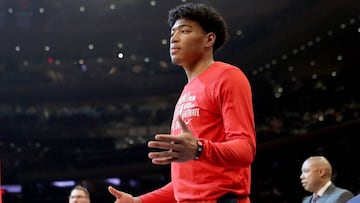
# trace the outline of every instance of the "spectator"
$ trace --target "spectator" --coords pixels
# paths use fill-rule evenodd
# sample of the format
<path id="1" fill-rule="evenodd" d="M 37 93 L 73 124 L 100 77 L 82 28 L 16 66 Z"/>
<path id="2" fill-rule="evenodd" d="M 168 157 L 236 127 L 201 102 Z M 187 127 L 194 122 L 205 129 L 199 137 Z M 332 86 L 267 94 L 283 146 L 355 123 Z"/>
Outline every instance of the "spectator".
<path id="1" fill-rule="evenodd" d="M 337 187 L 331 182 L 332 174 L 332 167 L 329 161 L 325 157 L 321 156 L 312 156 L 305 160 L 302 166 L 301 170 L 302 172 L 300 177 L 302 185 L 306 191 L 313 193 L 308 196 L 303 198 L 302 203 L 337 203 L 345 203 L 354 196 L 349 190 Z"/>
<path id="2" fill-rule="evenodd" d="M 76 185 L 71 191 L 71 192 L 69 196 L 69 203 L 90 203 L 90 194 L 86 188 L 80 185 Z"/>

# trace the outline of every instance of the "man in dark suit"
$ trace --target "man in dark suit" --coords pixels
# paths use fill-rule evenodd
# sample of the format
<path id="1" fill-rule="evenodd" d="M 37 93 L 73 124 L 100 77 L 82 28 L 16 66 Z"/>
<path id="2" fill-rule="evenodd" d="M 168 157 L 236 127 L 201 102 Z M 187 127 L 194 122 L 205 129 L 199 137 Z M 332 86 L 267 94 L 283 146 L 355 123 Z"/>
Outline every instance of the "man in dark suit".
<path id="1" fill-rule="evenodd" d="M 332 167 L 329 161 L 325 157 L 321 156 L 313 156 L 305 160 L 302 166 L 301 170 L 302 172 L 300 177 L 302 185 L 306 191 L 313 193 L 305 198 L 304 196 L 302 203 L 345 203 L 354 196 L 349 190 L 337 187 L 333 184 L 331 180 L 332 174 Z"/>

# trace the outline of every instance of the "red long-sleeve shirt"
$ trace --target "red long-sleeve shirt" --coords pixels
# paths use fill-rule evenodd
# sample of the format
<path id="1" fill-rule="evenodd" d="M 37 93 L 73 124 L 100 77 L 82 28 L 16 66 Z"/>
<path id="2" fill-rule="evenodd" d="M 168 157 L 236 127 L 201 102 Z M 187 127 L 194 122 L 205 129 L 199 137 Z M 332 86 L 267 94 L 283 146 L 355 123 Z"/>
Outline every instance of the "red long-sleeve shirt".
<path id="1" fill-rule="evenodd" d="M 143 203 L 165 203 L 187 201 L 214 200 L 230 192 L 242 196 L 246 196 L 250 194 L 251 178 L 251 165 L 254 159 L 256 150 L 256 140 L 252 101 L 252 94 L 250 85 L 248 80 L 240 69 L 232 65 L 221 62 L 215 62 L 211 66 L 188 83 L 184 88 L 175 108 L 171 130 L 171 134 L 175 136 L 182 131 L 177 119 L 180 114 L 194 135 L 203 142 L 204 150 L 199 160 L 193 160 L 182 163 L 171 163 L 171 182 L 165 186 L 152 192 L 140 196 Z"/>

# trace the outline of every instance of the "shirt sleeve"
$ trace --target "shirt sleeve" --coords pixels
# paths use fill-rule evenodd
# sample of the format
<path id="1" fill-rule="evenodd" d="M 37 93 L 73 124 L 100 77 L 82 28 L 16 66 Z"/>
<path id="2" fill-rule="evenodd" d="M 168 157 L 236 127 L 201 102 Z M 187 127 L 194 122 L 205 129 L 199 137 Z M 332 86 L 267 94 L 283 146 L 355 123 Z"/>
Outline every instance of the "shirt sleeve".
<path id="1" fill-rule="evenodd" d="M 214 90 L 219 93 L 218 99 L 218 103 L 220 107 L 225 131 L 225 142 L 213 142 L 206 139 L 203 143 L 204 145 L 203 158 L 208 159 L 208 161 L 219 164 L 236 166 L 247 166 L 251 164 L 255 156 L 256 148 L 256 138 L 254 118 L 251 87 L 249 82 L 245 75 L 240 71 L 231 70 L 224 72 L 218 85 Z"/>
<path id="2" fill-rule="evenodd" d="M 158 189 L 140 196 L 139 198 L 141 199 L 142 203 L 176 203 L 176 201 L 174 195 L 173 187 L 171 182 L 161 188 Z"/>

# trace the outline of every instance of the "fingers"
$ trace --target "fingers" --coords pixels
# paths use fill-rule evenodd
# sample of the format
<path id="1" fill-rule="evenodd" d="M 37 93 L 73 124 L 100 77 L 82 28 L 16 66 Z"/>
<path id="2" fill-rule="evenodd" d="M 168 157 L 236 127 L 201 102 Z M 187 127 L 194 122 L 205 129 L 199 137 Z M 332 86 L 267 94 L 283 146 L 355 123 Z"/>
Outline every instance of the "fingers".
<path id="1" fill-rule="evenodd" d="M 192 159 L 193 155 L 189 153 L 193 151 L 196 140 L 181 116 L 179 116 L 178 119 L 179 125 L 182 131 L 182 133 L 178 135 L 163 134 L 159 134 L 155 135 L 155 141 L 148 141 L 148 148 L 158 149 L 161 151 L 149 152 L 148 156 L 152 161 L 153 164 L 164 165 L 169 164 L 172 162 L 181 162 L 186 161 Z M 195 148 L 196 150 L 196 145 Z"/>
<path id="2" fill-rule="evenodd" d="M 171 150 L 167 150 L 169 151 L 155 152 L 150 152 L 148 153 L 148 157 L 151 159 L 169 159 L 167 160 L 179 158 L 179 154 L 178 152 Z"/>
<path id="3" fill-rule="evenodd" d="M 155 140 L 164 142 L 164 144 L 160 143 L 162 142 L 150 141 L 148 144 L 149 147 L 154 148 L 165 149 L 169 149 L 170 146 L 165 144 L 166 143 L 171 143 L 182 144 L 184 143 L 184 139 L 183 136 L 189 134 L 191 134 L 191 132 L 187 125 L 184 121 L 180 115 L 178 118 L 178 119 L 180 126 L 182 130 L 182 136 L 175 136 L 167 134 L 159 134 L 155 135 Z"/>
<path id="4" fill-rule="evenodd" d="M 173 157 L 162 157 L 158 158 L 151 158 L 152 163 L 158 165 L 167 165 L 169 164 L 174 160 Z M 149 157 L 151 156 L 149 153 Z"/>
<path id="5" fill-rule="evenodd" d="M 137 203 L 135 202 L 141 203 L 141 200 L 133 197 L 132 195 L 121 191 L 117 190 L 111 186 L 110 187 L 109 185 L 108 190 L 112 195 L 116 197 L 116 199 L 115 203 Z"/>
<path id="6" fill-rule="evenodd" d="M 154 148 L 165 150 L 169 150 L 170 149 L 172 144 L 170 143 L 173 141 L 166 141 L 160 138 L 162 140 L 160 141 L 149 141 L 148 143 L 148 147 L 153 148 Z"/>
<path id="7" fill-rule="evenodd" d="M 122 192 L 118 190 L 117 190 L 111 186 L 109 186 L 108 189 L 109 192 L 118 199 L 120 199 L 122 196 Z"/>
<path id="8" fill-rule="evenodd" d="M 167 134 L 157 134 L 156 136 L 155 134 L 155 139 L 156 141 L 154 142 L 159 141 L 158 143 L 162 143 L 160 142 L 167 143 L 178 143 L 182 141 L 180 137 Z"/>
<path id="9" fill-rule="evenodd" d="M 148 153 L 148 157 L 151 159 L 153 164 L 164 165 L 169 164 L 173 161 L 175 161 L 179 158 L 180 154 L 176 151 L 171 149 L 169 150 L 157 152 L 150 152 Z"/>

